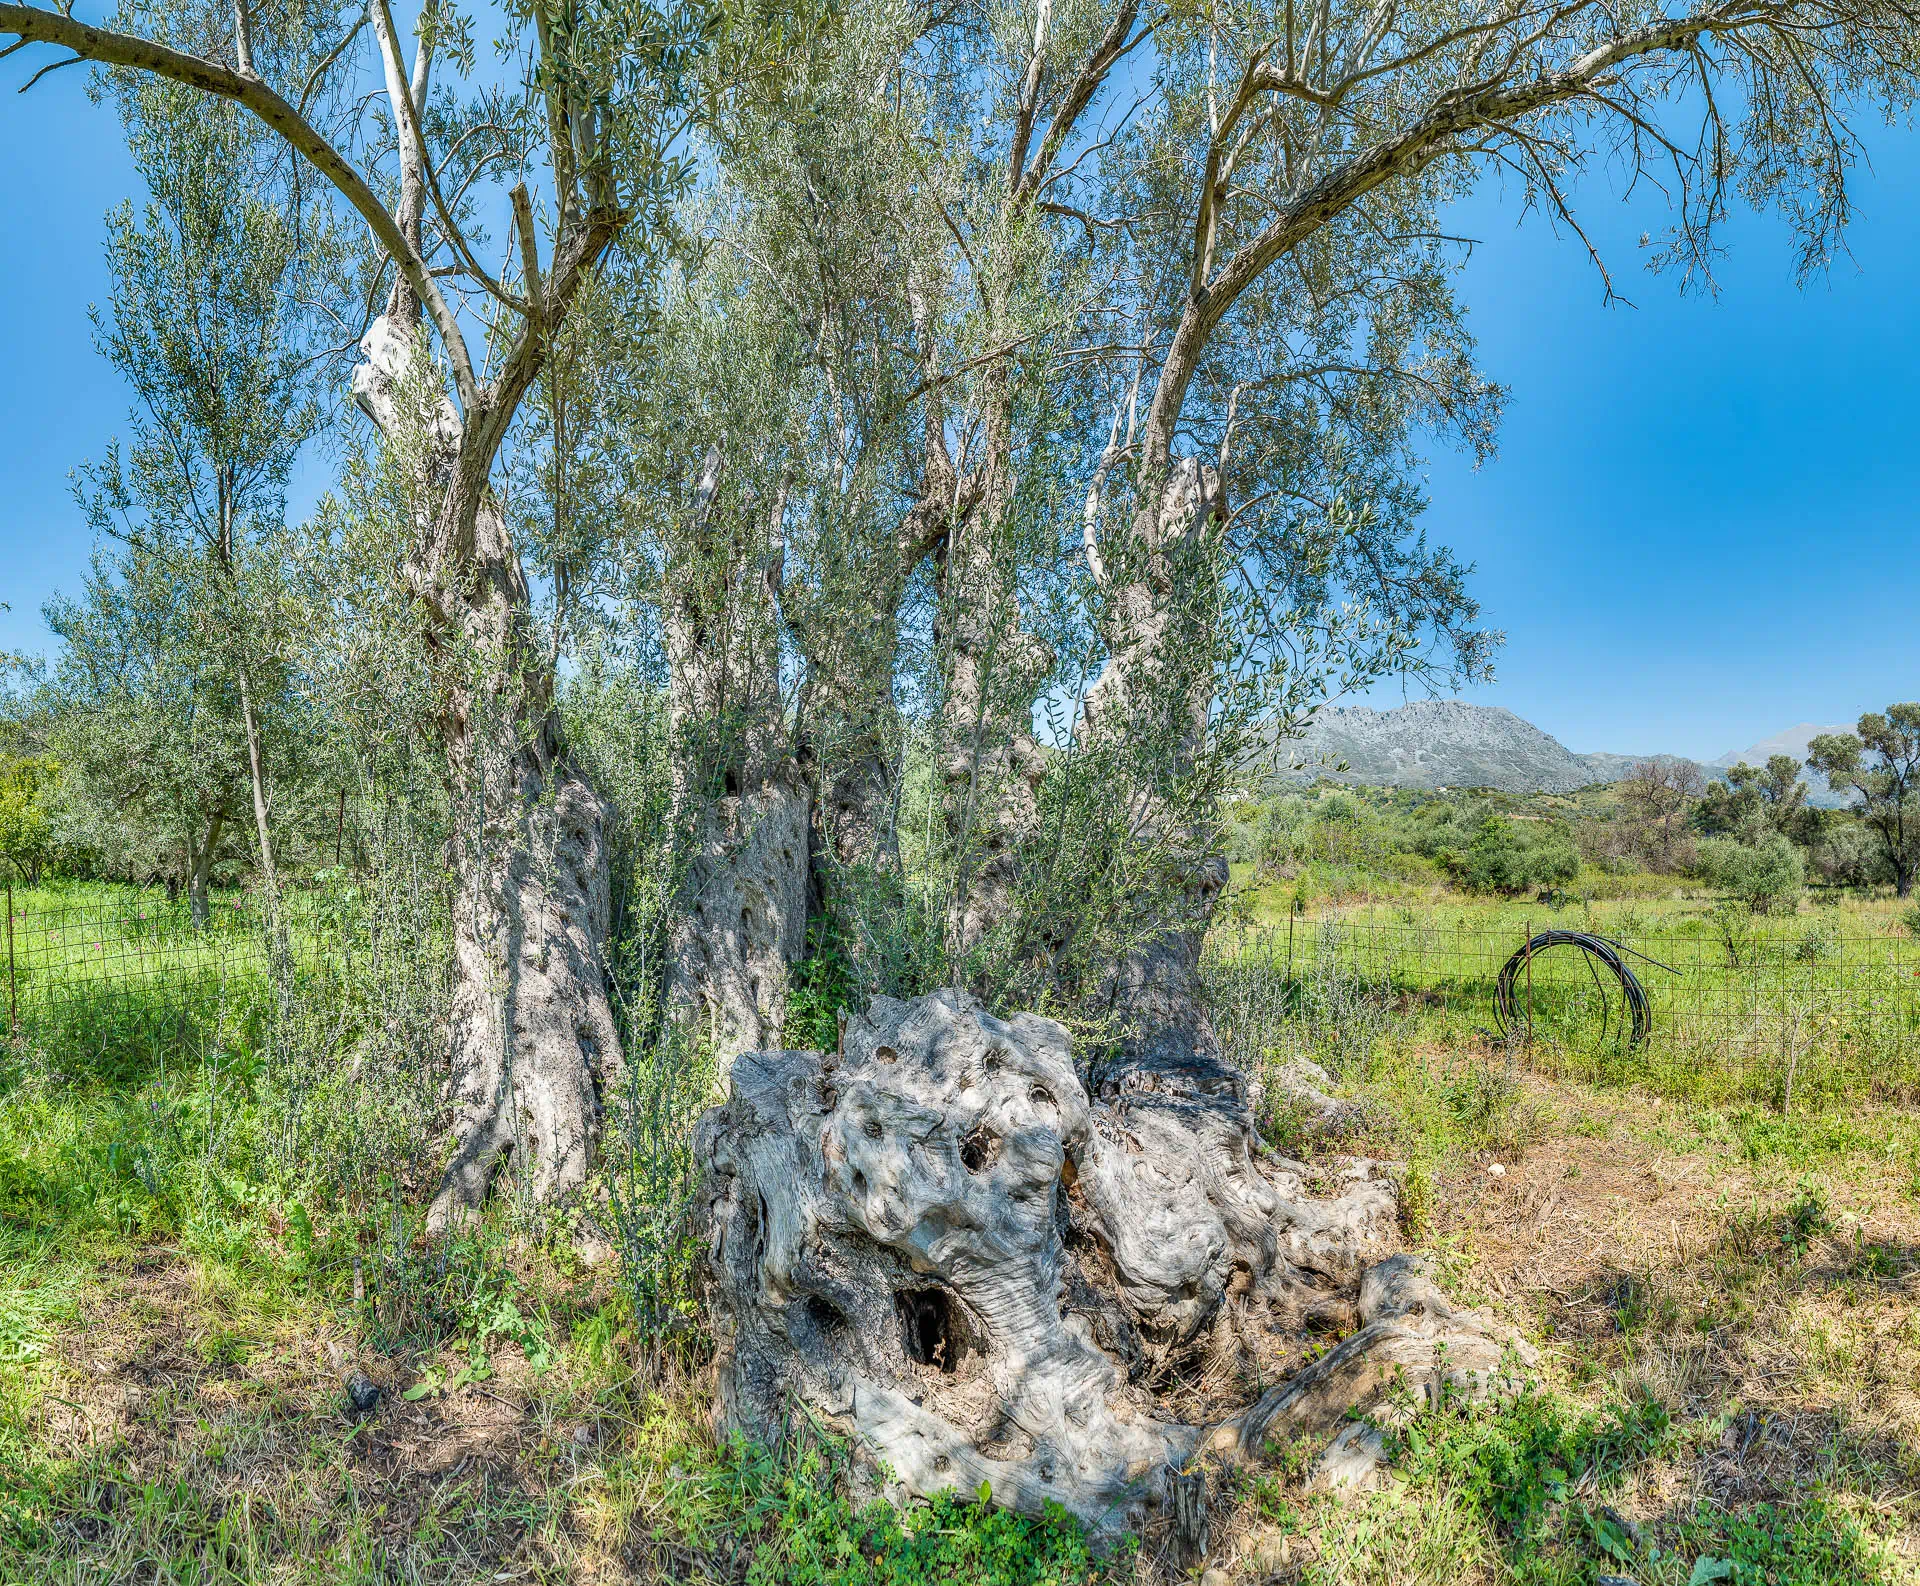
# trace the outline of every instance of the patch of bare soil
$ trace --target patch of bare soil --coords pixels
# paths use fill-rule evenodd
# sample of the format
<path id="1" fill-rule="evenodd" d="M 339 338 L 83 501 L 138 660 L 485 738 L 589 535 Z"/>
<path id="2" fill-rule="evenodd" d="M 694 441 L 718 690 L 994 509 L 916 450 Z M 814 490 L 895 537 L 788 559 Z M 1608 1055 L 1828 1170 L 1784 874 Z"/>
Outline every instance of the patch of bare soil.
<path id="1" fill-rule="evenodd" d="M 1483 1155 L 1436 1182 L 1436 1243 L 1452 1251 L 1457 1283 L 1536 1338 L 1553 1343 L 1577 1380 L 1611 1379 L 1617 1388 L 1655 1393 L 1678 1411 L 1720 1427 L 1690 1461 L 1649 1474 L 1638 1499 L 1648 1512 L 1695 1499 L 1726 1506 L 1790 1499 L 1817 1485 L 1852 1489 L 1884 1514 L 1901 1516 L 1910 1536 L 1920 1524 L 1920 1211 L 1897 1167 L 1866 1155 L 1822 1160 L 1816 1172 L 1748 1161 L 1734 1144 L 1705 1138 L 1673 1105 L 1529 1082 L 1528 1100 L 1560 1124 L 1514 1160 Z"/>
<path id="2" fill-rule="evenodd" d="M 244 1502 L 267 1503 L 277 1535 L 300 1530 L 337 1542 L 340 1515 L 354 1516 L 357 1552 L 390 1560 L 427 1554 L 456 1573 L 506 1565 L 597 1441 L 588 1421 L 568 1418 L 559 1385 L 535 1372 L 517 1347 L 495 1343 L 489 1378 L 408 1402 L 401 1393 L 423 1360 L 366 1353 L 320 1308 L 265 1316 L 219 1275 L 187 1256 L 151 1249 L 138 1259 L 97 1268 L 78 1323 L 57 1340 L 56 1380 L 39 1402 L 37 1434 L 47 1448 L 95 1472 L 79 1511 L 60 1519 L 69 1556 L 121 1545 L 117 1511 L 144 1484 L 182 1485 L 217 1519 Z M 371 1409 L 356 1408 L 346 1384 L 356 1372 L 381 1390 Z"/>

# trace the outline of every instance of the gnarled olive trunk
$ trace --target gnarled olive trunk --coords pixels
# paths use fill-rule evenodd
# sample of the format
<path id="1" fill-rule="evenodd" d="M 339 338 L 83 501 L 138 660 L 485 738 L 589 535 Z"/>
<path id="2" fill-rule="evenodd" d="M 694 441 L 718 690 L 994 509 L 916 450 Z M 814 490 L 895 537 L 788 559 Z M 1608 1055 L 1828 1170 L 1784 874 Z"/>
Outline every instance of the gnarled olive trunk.
<path id="1" fill-rule="evenodd" d="M 700 1125 L 702 1272 L 720 1343 L 719 1410 L 723 1422 L 769 1439 L 789 1422 L 793 1399 L 855 1439 L 873 1483 L 899 1496 L 990 1488 L 995 1501 L 1033 1514 L 1056 1502 L 1101 1533 L 1140 1528 L 1176 1506 L 1187 1523 L 1189 1552 L 1204 1553 L 1204 1486 L 1195 1461 L 1256 1458 L 1285 1431 L 1334 1438 L 1321 1471 L 1329 1481 L 1361 1474 L 1379 1457 L 1380 1441 L 1350 1411 L 1391 1411 L 1390 1393 L 1489 1392 L 1526 1345 L 1497 1325 L 1454 1309 L 1397 1244 L 1395 1188 L 1383 1164 L 1337 1157 L 1314 1168 L 1272 1154 L 1253 1133 L 1239 1075 L 1202 1052 L 1180 1063 L 1129 1062 L 1107 1068 L 1089 1090 L 1063 1026 L 1028 1014 L 998 1021 L 960 992 L 943 991 L 907 1004 L 883 998 L 846 1029 L 843 1052 L 746 1053 L 734 1065 L 731 1100 Z"/>
<path id="2" fill-rule="evenodd" d="M 355 398 L 414 472 L 417 541 L 406 573 L 427 614 L 444 690 L 440 722 L 455 819 L 453 957 L 448 1086 L 453 1154 L 429 1210 L 429 1226 L 438 1229 L 478 1208 L 495 1173 L 508 1166 L 533 1198 L 549 1201 L 585 1184 L 601 1132 L 604 1097 L 619 1076 L 623 1057 L 606 986 L 605 954 L 611 918 L 604 804 L 561 753 L 552 663 L 529 629 L 529 588 L 488 477 L 501 426 L 493 412 L 453 413 L 424 358 L 410 317 L 391 311 L 368 331 L 354 381 Z"/>
<path id="3" fill-rule="evenodd" d="M 478 1207 L 496 1170 L 508 1167 L 536 1200 L 548 1200 L 584 1185 L 601 1132 L 605 1097 L 618 1077 L 623 1056 L 603 977 L 610 910 L 604 805 L 567 762 L 554 757 L 551 724 L 544 724 L 535 743 L 511 746 L 468 744 L 473 753 L 460 768 L 465 824 L 456 841 L 449 1091 L 456 1149 L 431 1207 L 430 1222 L 437 1226 Z"/>

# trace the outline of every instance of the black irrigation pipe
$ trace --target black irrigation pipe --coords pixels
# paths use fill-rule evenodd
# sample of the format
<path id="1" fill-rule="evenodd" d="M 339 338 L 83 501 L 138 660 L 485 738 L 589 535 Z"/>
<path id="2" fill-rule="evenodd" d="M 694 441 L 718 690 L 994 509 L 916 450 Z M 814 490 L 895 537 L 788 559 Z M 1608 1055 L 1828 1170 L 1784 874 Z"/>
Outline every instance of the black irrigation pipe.
<path id="1" fill-rule="evenodd" d="M 1599 979 L 1592 962 L 1596 959 L 1617 978 L 1630 1019 L 1629 1047 L 1644 1043 L 1651 1034 L 1651 1008 L 1645 989 L 1621 956 L 1622 952 L 1675 973 L 1670 967 L 1611 940 L 1583 932 L 1548 930 L 1532 937 L 1508 959 L 1497 979 L 1493 997 L 1495 1018 L 1503 1039 L 1525 1021 L 1515 1003 L 1516 982 L 1523 971 L 1530 970 L 1532 956 L 1552 947 L 1571 946 L 1581 950 L 1598 987 Z M 1610 1024 L 1610 999 L 1602 999 L 1602 1040 Z"/>

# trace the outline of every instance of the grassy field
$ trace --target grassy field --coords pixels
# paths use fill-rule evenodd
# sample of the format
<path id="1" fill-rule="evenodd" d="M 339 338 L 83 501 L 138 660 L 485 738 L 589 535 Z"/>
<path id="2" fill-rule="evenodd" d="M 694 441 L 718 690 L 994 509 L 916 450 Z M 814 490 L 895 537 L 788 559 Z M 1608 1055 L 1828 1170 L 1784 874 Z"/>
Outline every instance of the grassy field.
<path id="1" fill-rule="evenodd" d="M 424 1244 L 414 1208 L 432 1169 L 412 1113 L 346 1137 L 347 1092 L 312 1091 L 292 1140 L 271 1007 L 242 1006 L 118 1063 L 76 1066 L 23 1039 L 0 1057 L 0 1582 L 640 1581 L 1049 1583 L 1170 1579 L 1149 1536 L 1137 1552 L 1098 1561 L 1071 1527 L 1019 1521 L 969 1500 L 898 1518 L 845 1497 L 831 1443 L 800 1434 L 778 1452 L 717 1443 L 710 1428 L 710 1359 L 686 1301 L 664 1318 L 638 1314 L 630 1286 L 504 1214 L 452 1248 Z M 1542 1348 L 1540 1379 L 1509 1405 L 1424 1414 L 1395 1445 L 1396 1479 L 1384 1492 L 1336 1499 L 1300 1484 L 1311 1449 L 1280 1449 L 1270 1469 L 1231 1478 L 1215 1509 L 1213 1565 L 1237 1583 L 1588 1583 L 1612 1573 L 1652 1586 L 1920 1581 L 1920 1120 L 1893 1087 L 1806 1086 L 1789 1113 L 1755 1084 L 1704 1083 L 1658 1042 L 1610 1067 L 1476 1034 L 1464 966 L 1458 1011 L 1298 940 L 1291 974 L 1268 952 L 1218 956 L 1223 1030 L 1253 1064 L 1312 1056 L 1359 1105 L 1357 1133 L 1337 1146 L 1404 1162 L 1407 1239 L 1431 1253 L 1450 1293 L 1511 1320 Z M 1852 1073 L 1843 1038 L 1822 1026 L 1800 1059 L 1807 1072 Z M 136 982 L 155 1030 L 177 985 L 163 972 Z M 383 1391 L 371 1412 L 356 1411 L 346 1387 L 356 1372 Z M 1303 1150 L 1281 1108 L 1266 1119 L 1278 1145 Z M 357 1151 L 373 1166 L 357 1179 L 329 1165 Z M 1443 932 L 1451 904 L 1410 922 Z M 377 994 L 354 1017 L 379 1024 Z"/>
<path id="2" fill-rule="evenodd" d="M 1294 914 L 1285 882 L 1243 873 L 1210 948 L 1220 964 L 1258 965 L 1290 986 L 1296 1003 L 1389 1000 L 1400 1022 L 1436 1044 L 1506 1034 L 1527 1039 L 1529 1064 L 1539 1072 L 1607 1084 L 1641 1084 L 1703 1103 L 1748 1101 L 1778 1105 L 1920 1100 L 1920 941 L 1894 900 L 1837 899 L 1785 915 L 1759 915 L 1701 893 L 1589 900 L 1565 892 L 1550 901 L 1475 898 L 1449 893 L 1385 903 L 1361 897 Z M 1495 978 L 1532 935 L 1549 931 L 1592 933 L 1616 943 L 1647 996 L 1651 1038 L 1633 1045 L 1618 982 L 1578 948 L 1540 951 L 1515 974 L 1513 1030 L 1501 1031 L 1494 1007 Z"/>

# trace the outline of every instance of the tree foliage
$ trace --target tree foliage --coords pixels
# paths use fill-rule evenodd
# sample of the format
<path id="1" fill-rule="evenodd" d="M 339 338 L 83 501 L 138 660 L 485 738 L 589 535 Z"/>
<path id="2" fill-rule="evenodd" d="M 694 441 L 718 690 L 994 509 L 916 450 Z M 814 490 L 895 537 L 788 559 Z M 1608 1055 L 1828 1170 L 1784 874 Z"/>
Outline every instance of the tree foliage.
<path id="1" fill-rule="evenodd" d="M 1823 735 L 1810 743 L 1808 765 L 1824 774 L 1832 786 L 1852 789 L 1861 821 L 1877 835 L 1899 897 L 1910 896 L 1920 864 L 1920 703 L 1891 704 L 1884 713 L 1868 712 L 1859 717 L 1856 733 Z"/>

